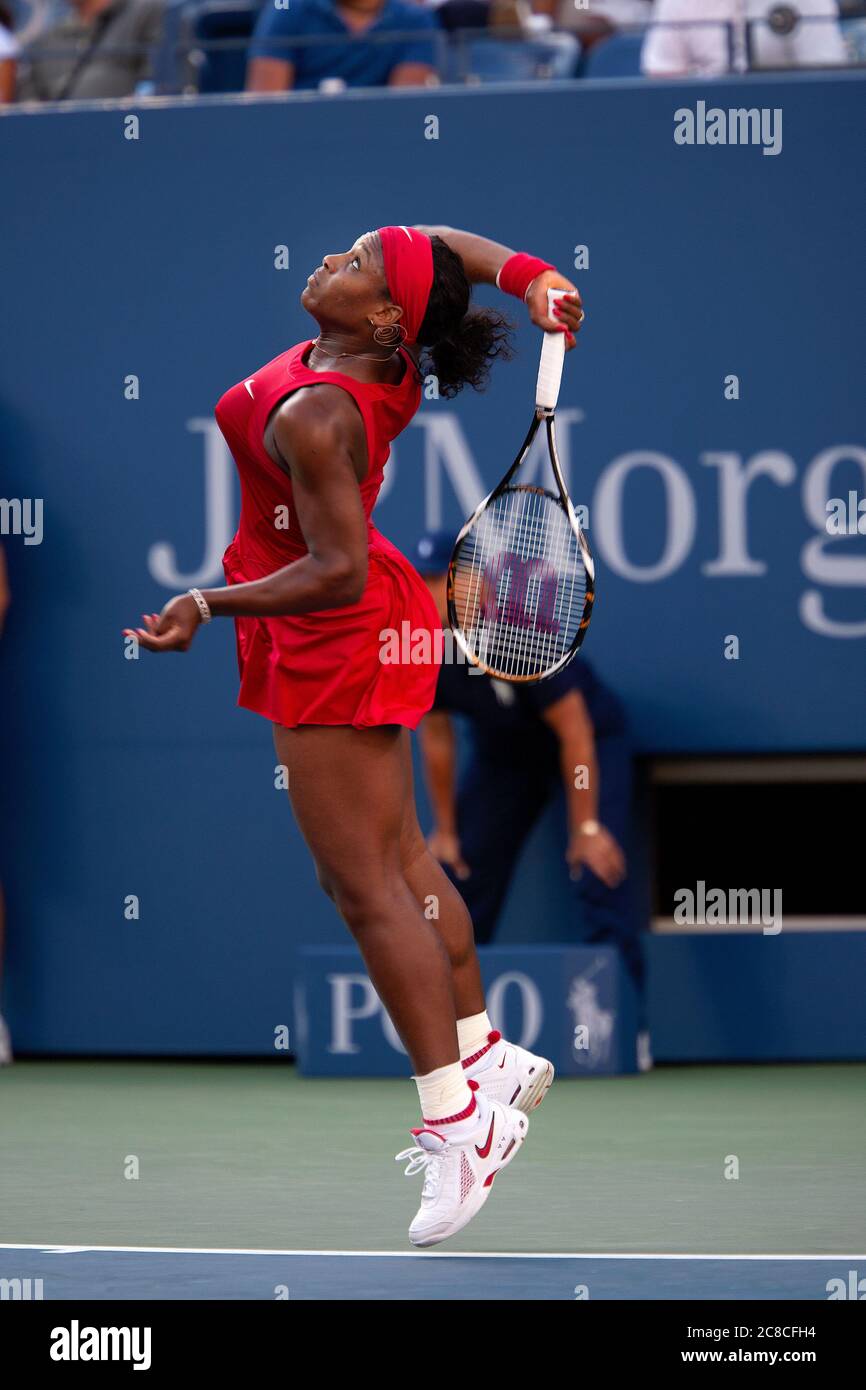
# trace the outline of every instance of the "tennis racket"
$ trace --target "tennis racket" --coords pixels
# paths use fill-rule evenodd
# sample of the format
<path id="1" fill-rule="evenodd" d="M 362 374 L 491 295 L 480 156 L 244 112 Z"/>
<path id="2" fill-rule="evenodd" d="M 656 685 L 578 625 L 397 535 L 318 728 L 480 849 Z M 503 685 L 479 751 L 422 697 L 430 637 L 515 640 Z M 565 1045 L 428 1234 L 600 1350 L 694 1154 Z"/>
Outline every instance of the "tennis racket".
<path id="1" fill-rule="evenodd" d="M 565 485 L 556 447 L 555 413 L 564 362 L 565 334 L 546 331 L 541 350 L 534 419 L 518 455 L 498 486 L 483 500 L 458 535 L 448 570 L 448 619 L 458 645 L 469 661 L 490 675 L 512 682 L 537 682 L 564 668 L 580 647 L 590 621 L 594 597 L 594 561 Z M 558 496 L 545 488 L 512 482 L 525 460 L 543 421 L 546 427 L 549 456 Z M 550 312 L 557 298 L 568 291 L 548 290 Z"/>

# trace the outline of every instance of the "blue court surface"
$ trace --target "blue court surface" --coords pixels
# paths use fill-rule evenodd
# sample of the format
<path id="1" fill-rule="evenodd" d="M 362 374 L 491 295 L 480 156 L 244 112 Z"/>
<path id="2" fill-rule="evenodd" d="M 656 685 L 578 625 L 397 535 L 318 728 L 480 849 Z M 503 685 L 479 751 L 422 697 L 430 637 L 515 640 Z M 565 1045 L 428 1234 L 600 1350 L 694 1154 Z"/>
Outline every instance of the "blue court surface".
<path id="1" fill-rule="evenodd" d="M 859 1272 L 866 1270 L 866 1255 L 800 1255 L 512 1254 L 412 1252 L 201 1249 L 0 1245 L 0 1280 L 22 1281 L 21 1287 L 4 1285 L 4 1296 L 51 1300 L 427 1300 L 748 1300 L 827 1300 L 832 1289 L 841 1297 L 855 1297 Z"/>

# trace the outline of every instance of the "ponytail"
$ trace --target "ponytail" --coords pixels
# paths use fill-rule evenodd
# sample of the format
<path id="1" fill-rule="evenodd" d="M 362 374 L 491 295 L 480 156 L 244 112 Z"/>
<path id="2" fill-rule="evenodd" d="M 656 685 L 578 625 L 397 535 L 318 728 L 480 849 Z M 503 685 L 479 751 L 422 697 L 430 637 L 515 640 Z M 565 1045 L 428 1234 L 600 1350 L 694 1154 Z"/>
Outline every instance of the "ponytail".
<path id="1" fill-rule="evenodd" d="M 421 365 L 422 375 L 435 375 L 440 396 L 452 399 L 466 384 L 479 391 L 486 385 L 492 363 L 498 358 L 508 359 L 512 354 L 510 333 L 513 326 L 505 317 L 493 309 L 470 308 L 471 288 L 461 259 L 439 236 L 432 236 L 434 278 L 426 313 L 418 334 L 418 343 L 424 350 Z"/>

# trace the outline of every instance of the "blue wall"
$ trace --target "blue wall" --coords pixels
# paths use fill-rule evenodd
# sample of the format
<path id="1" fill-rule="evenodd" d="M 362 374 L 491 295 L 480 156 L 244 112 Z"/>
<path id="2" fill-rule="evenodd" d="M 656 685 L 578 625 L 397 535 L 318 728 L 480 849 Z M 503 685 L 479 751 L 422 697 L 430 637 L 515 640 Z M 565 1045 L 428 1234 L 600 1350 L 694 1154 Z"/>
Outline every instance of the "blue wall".
<path id="1" fill-rule="evenodd" d="M 342 928 L 319 892 L 274 776 L 267 724 L 236 708 L 231 631 L 208 629 L 185 659 L 125 661 L 119 630 L 191 582 L 212 582 L 237 508 L 231 469 L 210 414 L 221 391 L 312 329 L 296 300 L 310 268 L 381 222 L 425 221 L 467 226 L 569 266 L 576 244 L 589 246 L 590 268 L 578 276 L 589 316 L 579 349 L 568 360 L 561 429 L 575 498 L 587 504 L 600 573 L 598 607 L 585 652 L 625 697 L 640 746 L 647 752 L 864 748 L 866 569 L 862 538 L 830 540 L 821 528 L 825 497 L 866 491 L 866 405 L 861 381 L 866 187 L 862 175 L 863 77 L 852 75 L 693 85 L 606 84 L 219 103 L 140 109 L 139 139 L 124 139 L 124 109 L 2 117 L 4 273 L 0 354 L 0 496 L 44 498 L 43 543 L 6 539 L 15 602 L 0 649 L 3 701 L 0 865 L 10 905 L 10 1013 L 20 1048 L 258 1050 L 287 1017 L 294 946 L 343 941 Z M 404 548 L 424 524 L 457 524 L 501 473 L 525 427 L 536 362 L 536 333 L 521 321 L 516 361 L 501 367 L 487 396 L 428 403 L 397 446 L 376 522 Z M 783 152 L 675 145 L 674 111 L 708 95 L 720 105 L 782 108 Z M 510 917 L 505 935 L 567 936 L 557 875 L 548 875 L 531 921 Z M 748 463 L 769 470 L 748 491 L 745 533 L 718 483 Z M 538 838 L 514 899 L 560 852 Z M 123 919 L 126 895 L 140 895 L 140 920 Z M 726 635 L 740 636 L 740 660 L 723 659 Z M 124 377 L 140 377 L 140 400 L 124 400 Z M 723 379 L 738 374 L 740 400 L 724 399 Z M 274 246 L 288 246 L 290 269 L 274 270 Z M 439 117 L 439 139 L 424 139 L 428 115 Z M 630 472 L 634 453 L 653 457 Z"/>

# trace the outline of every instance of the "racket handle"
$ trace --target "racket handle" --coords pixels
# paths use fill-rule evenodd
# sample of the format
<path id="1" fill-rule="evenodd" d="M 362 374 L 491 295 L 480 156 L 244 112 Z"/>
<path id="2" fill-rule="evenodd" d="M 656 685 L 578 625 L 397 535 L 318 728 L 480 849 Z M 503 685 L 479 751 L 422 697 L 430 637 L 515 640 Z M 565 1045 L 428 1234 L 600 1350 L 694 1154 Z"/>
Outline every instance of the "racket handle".
<path id="1" fill-rule="evenodd" d="M 536 408 L 551 412 L 555 409 L 559 395 L 565 352 L 565 333 L 561 331 L 546 331 L 543 338 L 536 390 Z M 552 317 L 554 306 L 557 300 L 570 291 L 564 289 L 548 289 L 548 312 Z"/>

